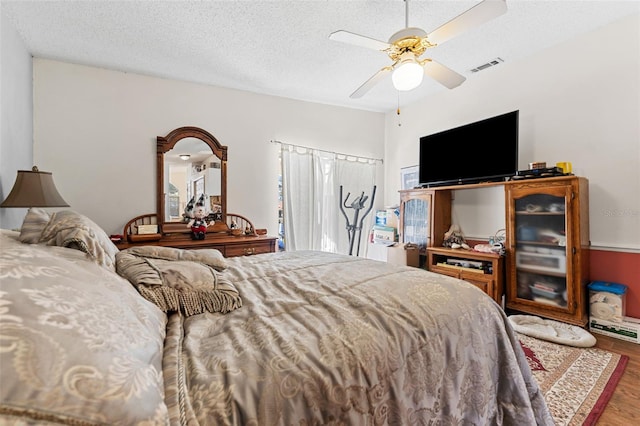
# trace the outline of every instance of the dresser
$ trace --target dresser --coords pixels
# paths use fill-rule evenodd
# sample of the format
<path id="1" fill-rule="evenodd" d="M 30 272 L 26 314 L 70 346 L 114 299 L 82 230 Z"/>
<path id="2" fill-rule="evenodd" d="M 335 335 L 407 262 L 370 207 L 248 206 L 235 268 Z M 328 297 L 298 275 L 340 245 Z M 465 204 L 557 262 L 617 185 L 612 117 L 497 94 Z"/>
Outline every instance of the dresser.
<path id="1" fill-rule="evenodd" d="M 257 229 L 247 217 L 229 212 L 227 208 L 227 171 L 228 147 L 221 144 L 216 137 L 204 129 L 191 126 L 185 126 L 174 129 L 164 136 L 156 136 L 156 212 L 136 216 L 127 222 L 121 235 L 112 237 L 121 241 L 115 244 L 120 250 L 142 246 L 157 246 L 184 249 L 217 249 L 226 257 L 244 256 L 275 252 L 278 237 L 266 235 L 267 229 Z M 190 228 L 197 209 L 207 214 L 203 219 L 206 231 L 203 239 L 192 239 Z"/>
<path id="2" fill-rule="evenodd" d="M 156 213 L 139 215 L 128 221 L 123 230 L 122 238 L 120 242 L 115 243 L 120 250 L 142 246 L 154 246 L 171 247 L 183 249 L 217 249 L 226 257 L 244 256 L 275 252 L 278 237 L 266 235 L 266 230 L 256 230 L 249 219 L 241 215 L 230 213 L 226 215 L 225 219 L 229 224 L 233 223 L 236 228 L 232 229 L 224 223 L 218 222 L 211 223 L 207 228 L 207 232 L 204 239 L 194 241 L 185 224 L 165 224 L 162 228 L 166 231 L 162 233 L 144 234 L 139 232 L 145 227 L 150 227 L 155 233 L 159 228 Z M 234 235 L 237 231 L 238 235 Z"/>
<path id="3" fill-rule="evenodd" d="M 147 245 L 156 246 L 171 247 L 183 249 L 217 249 L 226 257 L 231 257 L 252 255 L 275 252 L 277 237 L 269 236 L 208 236 L 202 240 L 192 240 L 188 234 L 164 236 L 162 239 L 155 241 L 148 241 L 132 243 L 126 242 L 117 243 L 116 246 L 121 250 L 133 247 Z"/>

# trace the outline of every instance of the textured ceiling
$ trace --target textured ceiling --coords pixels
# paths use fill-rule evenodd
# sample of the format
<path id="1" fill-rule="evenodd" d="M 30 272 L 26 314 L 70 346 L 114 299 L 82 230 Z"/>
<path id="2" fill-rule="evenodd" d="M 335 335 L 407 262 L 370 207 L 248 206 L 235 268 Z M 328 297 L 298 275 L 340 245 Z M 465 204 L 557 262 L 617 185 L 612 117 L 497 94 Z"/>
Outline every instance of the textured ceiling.
<path id="1" fill-rule="evenodd" d="M 350 99 L 349 95 L 377 71 L 391 62 L 384 53 L 328 40 L 329 33 L 341 29 L 386 41 L 393 33 L 405 27 L 405 6 L 402 0 L 371 1 L 16 1 L 1 0 L 1 10 L 15 26 L 33 56 L 142 74 L 201 83 L 302 100 L 383 112 L 394 110 L 399 100 L 389 77 L 360 99 Z M 509 0 L 507 13 L 429 51 L 428 56 L 470 79 L 480 78 L 492 68 L 473 75 L 469 70 L 498 57 L 506 64 L 520 60 L 538 51 L 631 14 L 640 12 L 640 2 L 636 0 L 622 1 Z M 436 1 L 412 0 L 409 4 L 409 24 L 429 32 L 475 5 L 476 1 Z M 426 77 L 421 87 L 401 94 L 401 103 L 406 104 L 446 89 Z"/>

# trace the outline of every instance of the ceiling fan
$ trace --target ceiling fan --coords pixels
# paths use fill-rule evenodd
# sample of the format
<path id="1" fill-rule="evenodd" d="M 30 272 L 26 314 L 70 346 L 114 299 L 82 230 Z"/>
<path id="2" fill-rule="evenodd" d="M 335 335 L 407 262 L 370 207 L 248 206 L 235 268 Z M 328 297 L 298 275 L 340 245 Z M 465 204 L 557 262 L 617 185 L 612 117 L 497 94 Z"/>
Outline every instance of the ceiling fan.
<path id="1" fill-rule="evenodd" d="M 424 73 L 449 89 L 455 88 L 464 82 L 466 78 L 447 67 L 429 58 L 419 59 L 426 50 L 437 46 L 464 32 L 491 20 L 507 12 L 506 0 L 484 0 L 436 29 L 428 34 L 422 29 L 408 26 L 408 0 L 405 0 L 405 28 L 392 35 L 387 42 L 382 41 L 365 36 L 342 30 L 336 31 L 330 34 L 329 39 L 381 51 L 386 53 L 394 63 L 381 69 L 349 96 L 353 98 L 360 98 L 374 86 L 390 73 L 395 88 L 400 91 L 411 90 L 420 86 Z"/>

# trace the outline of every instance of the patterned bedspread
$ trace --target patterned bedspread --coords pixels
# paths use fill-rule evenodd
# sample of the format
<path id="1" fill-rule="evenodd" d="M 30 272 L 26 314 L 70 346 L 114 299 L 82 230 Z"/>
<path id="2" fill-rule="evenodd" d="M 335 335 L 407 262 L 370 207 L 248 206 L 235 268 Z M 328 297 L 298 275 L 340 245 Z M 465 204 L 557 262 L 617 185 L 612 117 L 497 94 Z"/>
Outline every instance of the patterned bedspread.
<path id="1" fill-rule="evenodd" d="M 137 425 L 401 425 L 424 424 L 461 425 L 545 425 L 553 422 L 517 339 L 500 307 L 469 283 L 420 270 L 346 256 L 317 252 L 277 253 L 225 259 L 227 267 L 221 274 L 234 285 L 243 301 L 240 308 L 227 313 L 165 314 L 112 269 L 113 262 L 100 262 L 96 256 L 68 248 L 20 242 L 16 232 L 0 232 L 0 424 Z"/>
<path id="2" fill-rule="evenodd" d="M 209 313 L 187 317 L 176 315 L 169 316 L 163 361 L 165 396 L 172 424 L 228 425 L 427 424 L 523 425 L 554 424 L 517 341 L 499 306 L 471 284 L 413 268 L 392 266 L 379 262 L 321 252 L 291 252 L 228 259 L 227 273 L 243 298 L 243 307 L 229 314 Z"/>

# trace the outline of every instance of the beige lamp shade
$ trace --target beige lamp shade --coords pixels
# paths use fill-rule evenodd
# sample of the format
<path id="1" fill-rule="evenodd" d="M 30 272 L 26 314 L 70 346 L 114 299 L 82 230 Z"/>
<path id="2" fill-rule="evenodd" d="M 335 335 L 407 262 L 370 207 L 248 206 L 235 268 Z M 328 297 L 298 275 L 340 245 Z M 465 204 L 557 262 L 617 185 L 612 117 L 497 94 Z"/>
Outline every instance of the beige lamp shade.
<path id="1" fill-rule="evenodd" d="M 41 172 L 35 165 L 31 171 L 21 170 L 17 171 L 17 178 L 11 191 L 0 207 L 68 207 L 69 205 L 61 196 L 58 192 L 53 181 L 52 172 Z"/>

